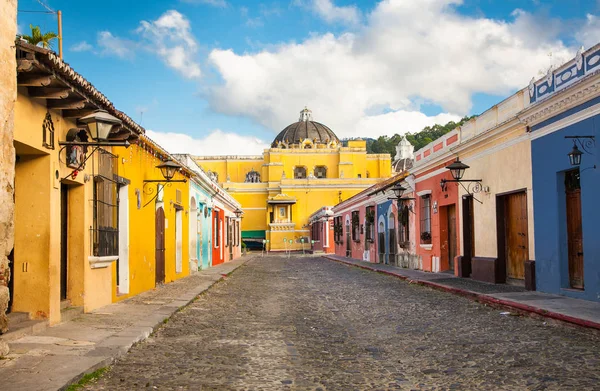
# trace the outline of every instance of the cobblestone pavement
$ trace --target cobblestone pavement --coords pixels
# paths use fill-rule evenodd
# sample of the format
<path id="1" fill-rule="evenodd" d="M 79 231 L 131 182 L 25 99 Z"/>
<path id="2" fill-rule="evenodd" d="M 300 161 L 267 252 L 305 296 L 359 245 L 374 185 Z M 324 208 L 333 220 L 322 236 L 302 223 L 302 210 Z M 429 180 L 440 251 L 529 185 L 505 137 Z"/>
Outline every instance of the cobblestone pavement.
<path id="1" fill-rule="evenodd" d="M 347 266 L 320 258 L 301 258 L 265 257 L 251 261 L 176 315 L 148 340 L 136 346 L 98 381 L 85 387 L 90 390 L 129 390 L 144 389 L 175 390 L 441 390 L 600 390 L 600 335 L 597 331 L 577 328 L 541 319 L 501 314 L 501 310 L 490 308 L 454 295 L 411 284 L 392 277 Z"/>

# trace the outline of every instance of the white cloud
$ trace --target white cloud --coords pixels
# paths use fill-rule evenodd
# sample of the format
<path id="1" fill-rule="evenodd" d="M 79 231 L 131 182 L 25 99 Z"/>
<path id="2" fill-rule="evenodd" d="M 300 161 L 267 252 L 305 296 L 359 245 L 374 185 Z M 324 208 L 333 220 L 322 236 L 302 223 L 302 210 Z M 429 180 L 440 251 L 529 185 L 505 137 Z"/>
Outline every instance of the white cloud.
<path id="1" fill-rule="evenodd" d="M 222 155 L 261 155 L 264 149 L 270 147 L 267 143 L 255 137 L 226 132 L 218 129 L 213 131 L 205 137 L 201 139 L 194 138 L 186 134 L 167 132 L 159 132 L 147 130 L 146 134 L 170 153 L 186 153 L 194 155 L 209 155 L 213 156 Z"/>
<path id="2" fill-rule="evenodd" d="M 76 52 L 92 51 L 93 48 L 91 44 L 90 44 L 85 41 L 82 41 L 78 43 L 72 46 L 71 46 L 70 50 Z"/>
<path id="3" fill-rule="evenodd" d="M 597 44 L 600 40 L 600 19 L 597 15 L 587 14 L 585 26 L 580 30 L 576 36 L 578 43 L 582 45 L 587 49 Z"/>
<path id="4" fill-rule="evenodd" d="M 174 10 L 167 11 L 156 20 L 152 21 L 144 21 L 140 22 L 140 26 L 136 31 L 144 37 L 147 41 L 146 49 L 155 53 L 169 66 L 177 71 L 186 78 L 198 78 L 202 74 L 199 63 L 195 60 L 198 45 L 191 31 L 191 25 L 188 19 L 182 14 Z"/>
<path id="5" fill-rule="evenodd" d="M 328 125 L 341 137 L 359 135 L 381 134 L 380 129 L 396 128 L 391 133 L 404 129 L 402 122 L 393 127 L 387 120 L 391 118 L 415 120 L 415 124 L 432 120 L 425 116 L 419 117 L 417 101 L 424 100 L 441 106 L 445 112 L 463 115 L 470 112 L 473 94 L 482 93 L 506 95 L 527 85 L 532 76 L 554 63 L 570 59 L 575 53 L 574 48 L 567 48 L 557 37 L 557 31 L 527 24 L 538 23 L 537 19 L 524 11 L 516 11 L 511 22 L 460 15 L 454 8 L 461 0 L 385 0 L 379 2 L 356 33 L 314 35 L 300 43 L 289 43 L 262 49 L 258 52 L 240 54 L 230 50 L 214 49 L 209 56 L 209 61 L 221 75 L 223 83 L 209 89 L 209 97 L 212 108 L 222 113 L 247 116 L 275 131 L 296 120 L 299 110 L 306 105 L 313 110 L 315 119 Z M 395 112 L 395 116 L 381 113 L 385 110 Z"/>
<path id="6" fill-rule="evenodd" d="M 225 8 L 229 5 L 228 4 L 225 0 L 181 0 L 182 2 L 192 4 L 198 4 L 207 5 L 220 8 Z"/>
<path id="7" fill-rule="evenodd" d="M 311 0 L 309 6 L 315 13 L 329 23 L 339 22 L 349 24 L 359 24 L 362 15 L 356 6 L 335 6 L 331 0 Z"/>
<path id="8" fill-rule="evenodd" d="M 102 31 L 98 33 L 97 42 L 98 46 L 100 49 L 100 54 L 105 55 L 114 55 L 123 58 L 125 58 L 133 54 L 133 51 L 135 47 L 135 43 L 132 41 L 124 39 L 114 36 L 111 32 L 107 31 Z"/>

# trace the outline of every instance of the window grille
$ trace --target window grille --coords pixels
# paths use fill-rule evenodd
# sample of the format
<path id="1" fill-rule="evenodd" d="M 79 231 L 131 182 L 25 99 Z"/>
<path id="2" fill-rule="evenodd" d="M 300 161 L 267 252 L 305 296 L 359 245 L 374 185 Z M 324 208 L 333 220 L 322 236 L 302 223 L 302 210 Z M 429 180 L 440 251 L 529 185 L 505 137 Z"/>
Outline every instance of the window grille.
<path id="1" fill-rule="evenodd" d="M 118 194 L 116 156 L 102 149 L 98 149 L 98 174 L 94 177 L 93 222 L 92 235 L 93 243 L 92 247 L 94 256 L 118 256 Z"/>
<path id="2" fill-rule="evenodd" d="M 294 178 L 297 179 L 306 179 L 306 167 L 302 166 L 298 166 L 294 168 Z"/>
<path id="3" fill-rule="evenodd" d="M 353 211 L 352 214 L 352 239 L 355 241 L 359 241 L 360 231 L 359 211 Z"/>
<path id="4" fill-rule="evenodd" d="M 316 178 L 326 178 L 327 176 L 327 167 L 325 166 L 316 166 L 314 172 Z"/>
<path id="5" fill-rule="evenodd" d="M 399 237 L 400 245 L 404 247 L 410 242 L 409 235 L 409 214 L 410 212 L 407 205 L 405 205 L 399 209 L 399 233 L 400 231 Z"/>
<path id="6" fill-rule="evenodd" d="M 431 199 L 430 195 L 425 195 L 421 197 L 421 214 L 420 219 L 421 243 L 426 244 L 431 244 Z"/>

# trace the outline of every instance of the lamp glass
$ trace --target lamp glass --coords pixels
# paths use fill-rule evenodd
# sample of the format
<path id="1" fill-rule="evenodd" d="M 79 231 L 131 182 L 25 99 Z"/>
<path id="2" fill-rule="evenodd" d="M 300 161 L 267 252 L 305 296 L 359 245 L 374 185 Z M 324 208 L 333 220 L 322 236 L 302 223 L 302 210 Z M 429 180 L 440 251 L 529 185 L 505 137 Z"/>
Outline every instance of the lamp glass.
<path id="1" fill-rule="evenodd" d="M 406 188 L 404 187 L 400 184 L 396 184 L 396 185 L 392 187 L 392 190 L 395 194 L 397 198 L 401 198 Z"/>
<path id="2" fill-rule="evenodd" d="M 469 168 L 469 166 L 463 163 L 457 158 L 456 161 L 446 167 L 446 168 L 450 170 L 452 175 L 453 179 L 458 181 L 461 180 L 464 175 L 465 171 L 465 170 Z"/>
<path id="3" fill-rule="evenodd" d="M 122 121 L 106 112 L 105 110 L 98 110 L 93 113 L 83 117 L 78 120 L 81 122 L 87 124 L 88 128 L 91 138 L 97 141 L 103 141 L 107 140 L 110 133 L 112 129 L 115 125 L 120 125 Z"/>
<path id="4" fill-rule="evenodd" d="M 169 181 L 173 178 L 176 172 L 179 168 L 179 165 L 171 160 L 167 160 L 167 161 L 157 166 L 156 167 L 160 169 L 161 173 L 166 180 Z"/>
<path id="5" fill-rule="evenodd" d="M 572 151 L 568 154 L 571 166 L 579 166 L 581 163 L 581 158 L 583 153 L 580 151 L 576 145 L 574 145 Z"/>

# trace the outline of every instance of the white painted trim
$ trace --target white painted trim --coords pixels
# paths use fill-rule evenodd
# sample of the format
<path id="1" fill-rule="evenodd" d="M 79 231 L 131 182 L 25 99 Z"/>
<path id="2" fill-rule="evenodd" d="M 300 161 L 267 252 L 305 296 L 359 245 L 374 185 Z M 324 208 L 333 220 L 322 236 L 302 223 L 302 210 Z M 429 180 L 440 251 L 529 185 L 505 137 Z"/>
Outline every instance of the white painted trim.
<path id="1" fill-rule="evenodd" d="M 416 178 L 415 181 L 415 183 L 419 183 L 423 181 L 431 178 L 441 174 L 448 171 L 449 170 L 445 167 L 441 167 L 443 168 L 438 169 L 427 174 Z"/>
<path id="2" fill-rule="evenodd" d="M 421 197 L 425 195 L 432 194 L 432 190 L 428 189 L 429 190 L 423 190 L 416 193 L 417 195 L 417 196 Z"/>
<path id="3" fill-rule="evenodd" d="M 427 250 L 432 250 L 433 245 L 431 244 L 419 244 L 420 248 Z"/>
<path id="4" fill-rule="evenodd" d="M 118 293 L 121 294 L 129 294 L 129 254 L 130 250 L 129 235 L 130 222 L 129 219 L 129 200 L 128 193 L 129 185 L 119 187 L 119 204 L 118 208 L 119 230 L 119 261 L 118 265 L 119 269 L 119 280 L 117 281 Z"/>
<path id="5" fill-rule="evenodd" d="M 531 133 L 531 140 L 534 140 L 552 133 L 574 124 L 594 116 L 600 114 L 600 104 L 598 104 L 593 106 L 586 109 L 580 111 L 572 115 L 552 123 L 536 130 Z"/>
<path id="6" fill-rule="evenodd" d="M 118 256 L 106 256 L 98 257 L 94 256 L 90 256 L 89 255 L 88 260 L 92 269 L 105 268 L 109 267 L 109 266 L 119 258 Z"/>
<path id="7" fill-rule="evenodd" d="M 512 139 L 504 143 L 495 146 L 491 148 L 486 149 L 479 153 L 468 157 L 461 161 L 467 163 L 481 158 L 498 152 L 513 146 L 522 142 L 530 140 L 531 133 L 526 133 L 518 137 Z"/>
<path id="8" fill-rule="evenodd" d="M 243 207 L 242 210 L 267 210 L 267 208 L 265 207 Z"/>

